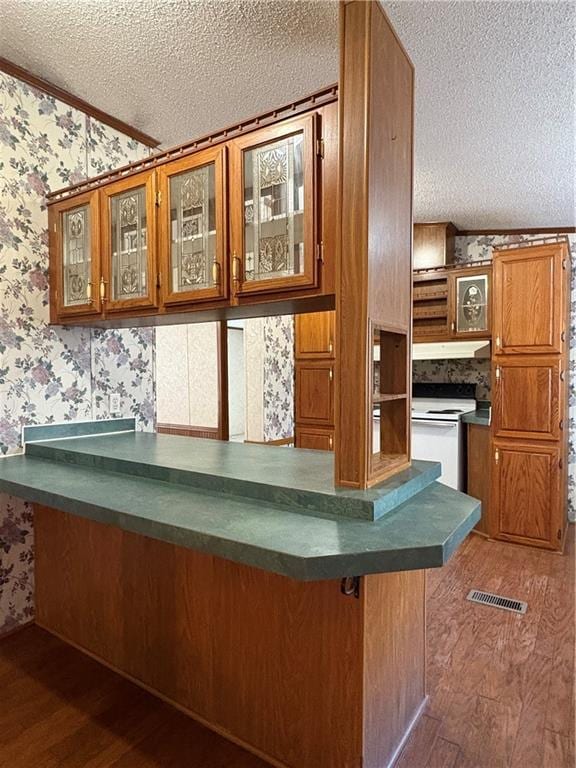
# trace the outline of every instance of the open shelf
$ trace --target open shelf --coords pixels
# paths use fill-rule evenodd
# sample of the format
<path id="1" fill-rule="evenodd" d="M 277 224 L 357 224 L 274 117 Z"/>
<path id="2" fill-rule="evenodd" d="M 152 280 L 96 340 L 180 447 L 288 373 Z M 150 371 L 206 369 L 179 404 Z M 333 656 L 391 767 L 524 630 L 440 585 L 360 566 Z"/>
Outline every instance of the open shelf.
<path id="1" fill-rule="evenodd" d="M 372 399 L 372 429 L 370 453 L 370 481 L 376 484 L 410 463 L 409 448 L 410 407 L 409 386 L 409 362 L 408 335 L 404 332 L 396 332 L 375 326 L 372 371 L 373 376 Z"/>
<path id="2" fill-rule="evenodd" d="M 372 399 L 373 403 L 381 403 L 396 400 L 404 400 L 408 397 L 406 393 L 398 394 L 390 394 L 374 393 Z"/>

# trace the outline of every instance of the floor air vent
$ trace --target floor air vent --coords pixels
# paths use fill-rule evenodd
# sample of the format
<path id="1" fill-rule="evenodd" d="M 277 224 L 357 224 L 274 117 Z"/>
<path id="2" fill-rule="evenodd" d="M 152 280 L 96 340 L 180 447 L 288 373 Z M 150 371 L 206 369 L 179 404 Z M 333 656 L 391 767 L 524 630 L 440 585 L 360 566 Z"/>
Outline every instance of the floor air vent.
<path id="1" fill-rule="evenodd" d="M 473 602 L 499 608 L 521 614 L 525 614 L 527 610 L 527 603 L 517 600 L 477 590 L 471 590 L 466 598 Z"/>

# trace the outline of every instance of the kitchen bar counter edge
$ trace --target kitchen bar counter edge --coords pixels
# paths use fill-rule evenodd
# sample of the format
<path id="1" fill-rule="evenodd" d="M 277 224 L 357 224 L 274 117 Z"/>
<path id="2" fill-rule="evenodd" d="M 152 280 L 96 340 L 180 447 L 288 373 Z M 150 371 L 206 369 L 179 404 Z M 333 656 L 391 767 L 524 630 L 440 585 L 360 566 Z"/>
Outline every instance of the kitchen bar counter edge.
<path id="1" fill-rule="evenodd" d="M 105 470 L 70 465 L 26 455 L 17 455 L 0 460 L 0 491 L 43 505 L 149 537 L 218 556 L 299 580 L 310 581 L 443 566 L 480 518 L 480 502 L 435 481 L 379 520 L 373 521 L 304 514 L 278 504 L 264 503 L 249 498 L 211 492 L 162 481 L 135 477 Z M 284 449 L 266 447 L 266 451 L 280 451 Z"/>

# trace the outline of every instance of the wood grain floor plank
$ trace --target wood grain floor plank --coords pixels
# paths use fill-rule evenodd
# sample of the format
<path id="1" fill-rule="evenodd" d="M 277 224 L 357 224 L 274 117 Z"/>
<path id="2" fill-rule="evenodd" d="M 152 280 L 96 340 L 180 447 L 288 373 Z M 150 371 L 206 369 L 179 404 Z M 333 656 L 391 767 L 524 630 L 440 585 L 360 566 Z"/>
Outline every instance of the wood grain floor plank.
<path id="1" fill-rule="evenodd" d="M 417 723 L 412 733 L 409 741 L 403 750 L 397 762 L 395 768 L 412 768 L 419 765 L 425 766 L 434 745 L 440 723 L 439 721 L 424 714 Z"/>
<path id="2" fill-rule="evenodd" d="M 574 768 L 574 753 L 571 748 L 569 738 L 565 736 L 546 729 L 544 735 L 544 751 L 543 768 Z"/>
<path id="3" fill-rule="evenodd" d="M 574 525 L 564 557 L 471 536 L 445 570 L 429 578 L 428 615 L 428 705 L 394 768 L 574 768 Z M 265 768 L 264 762 L 215 734 L 35 626 L 0 641 L 0 766 L 12 768 Z M 468 602 L 465 597 L 471 588 L 480 588 L 527 600 L 530 608 L 524 617 Z"/>
<path id="4" fill-rule="evenodd" d="M 446 740 L 441 738 L 437 738 L 425 768 L 455 768 L 460 755 L 460 750 L 459 746 Z"/>

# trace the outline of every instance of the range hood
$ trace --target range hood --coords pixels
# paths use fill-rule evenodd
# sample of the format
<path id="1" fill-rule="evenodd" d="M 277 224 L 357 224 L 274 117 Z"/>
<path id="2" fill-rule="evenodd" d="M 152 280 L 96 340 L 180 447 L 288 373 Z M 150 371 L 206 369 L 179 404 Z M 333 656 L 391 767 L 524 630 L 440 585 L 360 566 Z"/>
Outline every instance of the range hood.
<path id="1" fill-rule="evenodd" d="M 458 341 L 431 343 L 422 342 L 413 344 L 413 360 L 419 360 L 452 359 L 490 359 L 490 342 L 486 340 L 476 340 L 474 341 Z"/>

